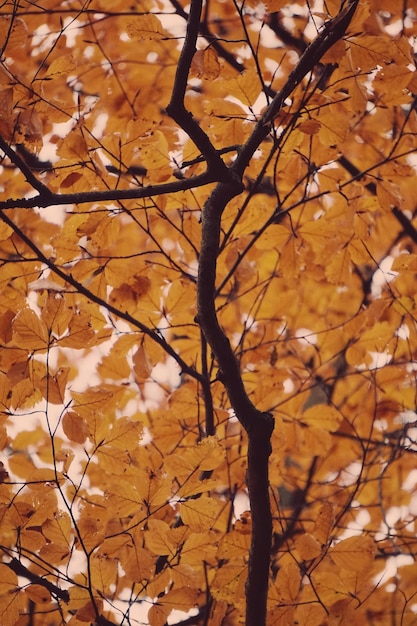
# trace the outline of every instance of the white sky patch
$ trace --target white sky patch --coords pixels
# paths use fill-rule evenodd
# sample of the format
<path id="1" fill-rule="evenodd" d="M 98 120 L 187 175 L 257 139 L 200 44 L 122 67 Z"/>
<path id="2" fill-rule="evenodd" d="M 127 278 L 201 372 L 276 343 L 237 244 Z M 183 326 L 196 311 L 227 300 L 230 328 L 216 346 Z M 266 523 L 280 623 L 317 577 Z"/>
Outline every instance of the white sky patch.
<path id="1" fill-rule="evenodd" d="M 365 366 L 357 368 L 362 369 L 370 370 L 382 368 L 390 363 L 392 359 L 392 355 L 388 352 L 383 352 L 369 351 L 368 354 L 371 358 L 371 361 Z"/>
<path id="2" fill-rule="evenodd" d="M 292 393 L 293 392 L 295 387 L 294 384 L 293 380 L 290 378 L 288 378 L 284 380 L 282 384 L 283 386 L 283 392 L 286 394 Z"/>

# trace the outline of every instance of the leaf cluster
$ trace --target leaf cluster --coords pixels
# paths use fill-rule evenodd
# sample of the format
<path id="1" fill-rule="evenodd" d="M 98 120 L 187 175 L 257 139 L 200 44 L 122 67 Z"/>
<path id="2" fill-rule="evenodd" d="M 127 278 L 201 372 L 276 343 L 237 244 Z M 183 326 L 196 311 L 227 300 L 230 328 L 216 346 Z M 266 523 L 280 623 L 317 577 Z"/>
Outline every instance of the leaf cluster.
<path id="1" fill-rule="evenodd" d="M 416 318 L 417 233 L 415 216 L 416 84 L 413 48 L 417 19 L 413 4 L 372 0 L 340 2 L 211 2 L 204 5 L 146 0 L 132 4 L 94 0 L 82 5 L 46 0 L 41 3 L 6 1 L 0 6 L 0 185 L 0 452 L 0 622 L 6 626 L 149 624 L 160 626 L 173 622 L 231 626 L 243 622 L 255 531 L 264 532 L 255 487 L 264 481 L 273 534 L 265 624 L 322 626 L 412 624 L 415 617 Z M 267 467 L 270 475 L 247 474 L 248 456 Z"/>

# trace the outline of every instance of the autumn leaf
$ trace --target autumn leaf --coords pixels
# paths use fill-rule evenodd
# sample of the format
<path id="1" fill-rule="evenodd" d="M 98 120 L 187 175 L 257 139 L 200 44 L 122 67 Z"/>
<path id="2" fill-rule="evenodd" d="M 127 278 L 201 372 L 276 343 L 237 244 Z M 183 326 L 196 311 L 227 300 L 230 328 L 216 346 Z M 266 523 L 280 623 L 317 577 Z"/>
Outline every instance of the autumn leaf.
<path id="1" fill-rule="evenodd" d="M 313 426 L 322 428 L 331 432 L 337 429 L 342 419 L 342 417 L 334 407 L 323 404 L 317 404 L 305 410 L 302 419 L 307 423 Z"/>
<path id="2" fill-rule="evenodd" d="M 133 362 L 135 379 L 137 383 L 142 383 L 150 377 L 153 367 L 153 366 L 146 352 L 143 343 L 135 352 L 133 356 Z"/>
<path id="3" fill-rule="evenodd" d="M 51 601 L 51 597 L 49 592 L 43 586 L 36 584 L 32 584 L 24 590 L 29 599 L 36 604 L 41 605 L 46 605 Z"/>
<path id="4" fill-rule="evenodd" d="M 150 13 L 149 14 L 138 16 L 127 25 L 127 32 L 129 37 L 133 39 L 143 40 L 152 39 L 160 39 L 164 37 L 164 31 L 161 23 L 157 16 Z"/>
<path id="5" fill-rule="evenodd" d="M 45 350 L 49 344 L 49 338 L 47 329 L 43 322 L 38 318 L 35 312 L 32 309 L 26 308 L 19 312 L 12 322 L 13 334 L 13 340 L 18 347 L 27 348 L 31 350 Z"/>
<path id="6" fill-rule="evenodd" d="M 194 56 L 190 70 L 192 75 L 205 80 L 214 80 L 219 76 L 221 67 L 218 58 L 217 52 L 210 47 L 203 50 L 197 50 Z"/>
<path id="7" fill-rule="evenodd" d="M 296 563 L 289 562 L 284 564 L 278 573 L 275 585 L 278 593 L 284 601 L 295 601 L 298 595 L 301 582 L 301 577 L 299 569 Z"/>
<path id="8" fill-rule="evenodd" d="M 375 551 L 374 543 L 370 537 L 362 536 L 354 536 L 341 541 L 329 550 L 329 554 L 334 562 L 342 569 L 357 572 L 369 569 L 374 557 Z"/>

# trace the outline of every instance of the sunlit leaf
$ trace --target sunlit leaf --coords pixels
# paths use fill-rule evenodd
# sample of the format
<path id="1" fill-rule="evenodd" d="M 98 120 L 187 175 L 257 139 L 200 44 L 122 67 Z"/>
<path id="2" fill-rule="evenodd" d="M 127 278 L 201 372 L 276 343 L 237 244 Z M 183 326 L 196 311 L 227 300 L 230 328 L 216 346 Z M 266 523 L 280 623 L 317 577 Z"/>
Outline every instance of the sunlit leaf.
<path id="1" fill-rule="evenodd" d="M 145 348 L 142 343 L 135 352 L 133 356 L 133 366 L 135 378 L 136 382 L 140 383 L 145 381 L 150 377 L 153 367 L 153 365 L 150 360 L 145 350 Z"/>
<path id="2" fill-rule="evenodd" d="M 36 584 L 32 584 L 25 589 L 25 593 L 34 604 L 44 605 L 48 604 L 51 600 L 51 596 L 48 590 L 44 587 L 40 585 Z"/>
<path id="3" fill-rule="evenodd" d="M 12 323 L 13 331 L 13 340 L 17 346 L 31 350 L 45 350 L 49 343 L 49 338 L 47 328 L 32 309 L 26 308 L 17 314 Z"/>
<path id="4" fill-rule="evenodd" d="M 210 47 L 203 50 L 197 50 L 194 55 L 191 67 L 191 74 L 197 77 L 206 80 L 213 80 L 219 76 L 220 70 L 220 65 L 218 59 L 218 55 L 212 47 Z"/>
<path id="5" fill-rule="evenodd" d="M 356 572 L 369 568 L 373 560 L 375 552 L 375 547 L 372 539 L 368 536 L 363 536 L 359 535 L 345 539 L 336 544 L 329 552 L 332 559 L 340 568 Z"/>
<path id="6" fill-rule="evenodd" d="M 199 444 L 194 447 L 179 451 L 166 458 L 164 464 L 168 471 L 177 476 L 188 475 L 198 469 L 200 471 L 211 470 L 218 466 L 224 459 L 224 451 L 217 439 L 213 437 L 203 439 Z"/>
<path id="7" fill-rule="evenodd" d="M 156 15 L 150 14 L 145 15 L 139 15 L 127 25 L 127 32 L 130 38 L 139 40 L 154 39 L 159 39 L 164 37 L 164 30 L 160 21 Z"/>
<path id="8" fill-rule="evenodd" d="M 213 527 L 215 520 L 219 513 L 218 503 L 212 498 L 204 495 L 194 501 L 190 499 L 181 504 L 181 516 L 185 524 L 187 524 L 193 531 L 202 532 Z"/>
<path id="9" fill-rule="evenodd" d="M 303 421 L 316 427 L 322 428 L 331 432 L 337 429 L 343 418 L 335 408 L 331 406 L 323 404 L 317 404 L 307 409 L 303 414 Z"/>
<path id="10" fill-rule="evenodd" d="M 278 592 L 284 601 L 295 601 L 299 592 L 301 581 L 301 577 L 299 569 L 296 563 L 289 562 L 284 564 L 280 569 L 277 576 L 276 585 Z"/>
<path id="11" fill-rule="evenodd" d="M 79 443 L 84 443 L 89 433 L 88 426 L 84 419 L 79 415 L 73 411 L 69 411 L 65 413 L 62 419 L 62 426 L 65 434 L 69 440 Z"/>

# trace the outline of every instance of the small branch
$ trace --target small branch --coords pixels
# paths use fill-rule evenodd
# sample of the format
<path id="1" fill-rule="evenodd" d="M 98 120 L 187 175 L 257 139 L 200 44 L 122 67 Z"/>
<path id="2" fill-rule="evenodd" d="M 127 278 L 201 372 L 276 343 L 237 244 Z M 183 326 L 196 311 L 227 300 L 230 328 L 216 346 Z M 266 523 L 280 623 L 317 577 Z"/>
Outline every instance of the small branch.
<path id="1" fill-rule="evenodd" d="M 46 589 L 54 596 L 68 603 L 70 599 L 69 592 L 65 589 L 61 589 L 47 579 L 32 572 L 21 563 L 16 558 L 12 558 L 10 562 L 3 562 L 3 564 L 10 568 L 17 576 L 23 577 L 30 581 L 31 583 L 41 585 Z"/>
<path id="2" fill-rule="evenodd" d="M 19 237 L 35 254 L 38 260 L 45 264 L 51 271 L 73 287 L 76 292 L 83 295 L 117 317 L 126 321 L 145 334 L 162 347 L 165 352 L 174 359 L 181 369 L 182 372 L 187 374 L 198 381 L 202 382 L 201 375 L 181 358 L 172 347 L 158 332 L 151 329 L 129 314 L 118 309 L 92 292 L 74 278 L 51 261 L 19 227 L 0 209 L 0 219 L 10 227 Z"/>
<path id="3" fill-rule="evenodd" d="M 192 115 L 185 107 L 184 101 L 190 68 L 196 49 L 196 44 L 199 31 L 202 6 L 202 0 L 191 0 L 190 12 L 188 17 L 185 41 L 180 55 L 170 102 L 166 108 L 167 114 L 183 129 L 198 148 L 207 161 L 209 171 L 219 180 L 227 180 L 231 178 L 229 170 L 214 147 L 209 138 Z"/>
<path id="4" fill-rule="evenodd" d="M 174 181 L 157 185 L 152 185 L 130 189 L 114 189 L 102 191 L 91 191 L 68 194 L 52 193 L 46 188 L 41 190 L 39 195 L 31 198 L 9 199 L 0 202 L 0 210 L 16 208 L 43 208 L 57 205 L 76 204 L 95 203 L 147 198 L 159 195 L 163 195 L 187 190 L 213 183 L 217 180 L 213 173 L 205 172 L 206 173 L 193 177 Z"/>
<path id="5" fill-rule="evenodd" d="M 205 19 L 199 24 L 199 32 L 209 43 L 211 47 L 215 49 L 218 55 L 224 59 L 232 68 L 241 73 L 245 70 L 244 65 L 238 61 L 234 55 L 225 48 L 208 27 Z M 170 2 L 179 16 L 186 20 L 188 19 L 188 15 L 181 6 L 178 0 L 170 0 Z"/>
<path id="6" fill-rule="evenodd" d="M 14 151 L 4 139 L 0 135 L 0 149 L 21 172 L 25 177 L 28 183 L 43 196 L 50 198 L 52 194 L 48 188 L 41 182 L 37 178 L 33 173 L 31 168 L 18 153 Z"/>
<path id="7" fill-rule="evenodd" d="M 309 72 L 311 72 L 328 50 L 343 37 L 352 19 L 358 4 L 359 0 L 347 0 L 344 7 L 336 16 L 325 23 L 321 32 L 309 45 L 302 54 L 296 66 L 289 76 L 282 89 L 278 92 L 257 123 L 253 132 L 243 147 L 231 169 L 237 174 L 242 176 L 256 150 L 269 133 L 270 125 L 278 114 L 286 100 Z"/>
<path id="8" fill-rule="evenodd" d="M 203 0 L 191 0 L 190 11 L 188 16 L 185 40 L 181 52 L 176 72 L 174 84 L 171 97 L 170 106 L 184 106 L 184 101 L 190 67 L 196 50 L 196 45 L 199 29 Z"/>
<path id="9" fill-rule="evenodd" d="M 392 206 L 392 214 L 402 227 L 405 234 L 415 243 L 417 243 L 417 231 L 413 224 L 401 210 L 397 206 Z M 346 157 L 342 155 L 338 160 L 341 166 L 349 172 L 354 179 L 360 179 L 364 174 Z M 365 188 L 373 195 L 377 195 L 376 183 L 370 182 L 365 184 Z"/>

